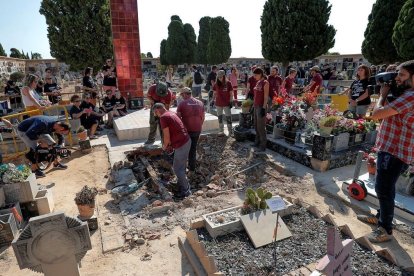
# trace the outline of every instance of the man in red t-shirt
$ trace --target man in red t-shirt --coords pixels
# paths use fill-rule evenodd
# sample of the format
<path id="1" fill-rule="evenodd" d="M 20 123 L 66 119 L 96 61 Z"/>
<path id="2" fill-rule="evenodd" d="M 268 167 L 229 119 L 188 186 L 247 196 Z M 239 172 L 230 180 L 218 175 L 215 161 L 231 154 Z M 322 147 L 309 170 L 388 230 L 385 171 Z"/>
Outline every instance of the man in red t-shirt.
<path id="1" fill-rule="evenodd" d="M 247 82 L 247 86 L 246 90 L 247 94 L 246 98 L 249 99 L 253 99 L 254 97 L 254 87 L 256 86 L 257 82 L 257 81 L 254 76 L 255 75 L 253 75 L 249 77 Z M 254 66 L 252 68 L 252 72 L 258 67 Z"/>
<path id="2" fill-rule="evenodd" d="M 150 118 L 149 122 L 150 126 L 150 132 L 147 140 L 144 144 L 152 144 L 155 142 L 155 138 L 157 129 L 157 127 L 160 128 L 158 119 L 154 117 L 153 108 L 154 104 L 159 103 L 163 103 L 168 111 L 172 100 L 172 93 L 167 87 L 166 83 L 160 82 L 152 85 L 148 90 L 147 97 L 151 104 Z M 162 133 L 160 129 L 160 134 L 162 137 Z"/>
<path id="3" fill-rule="evenodd" d="M 183 199 L 191 194 L 190 187 L 186 175 L 186 167 L 191 144 L 191 140 L 183 123 L 176 113 L 167 110 L 165 105 L 162 103 L 156 103 L 153 107 L 153 114 L 160 119 L 161 128 L 163 133 L 162 137 L 163 141 L 163 150 L 174 149 L 173 170 L 177 177 L 178 192 L 174 196 L 179 199 Z"/>
<path id="4" fill-rule="evenodd" d="M 323 79 L 321 73 L 320 75 L 320 70 L 319 66 L 313 66 L 310 70 L 310 71 L 312 78 L 312 79 L 309 85 L 305 87 L 304 92 L 309 92 L 316 96 L 320 93 L 320 89 L 322 86 Z"/>
<path id="5" fill-rule="evenodd" d="M 295 79 L 297 74 L 297 70 L 294 68 L 290 68 L 289 70 L 289 74 L 285 79 L 282 85 L 285 89 L 287 94 L 290 95 L 291 95 L 294 82 Z"/>
<path id="6" fill-rule="evenodd" d="M 271 69 L 269 77 L 268 75 L 269 89 L 269 97 L 270 103 L 274 96 L 279 96 L 280 88 L 282 84 L 283 81 L 279 74 L 279 70 L 278 66 L 274 66 Z"/>
<path id="7" fill-rule="evenodd" d="M 188 163 L 189 171 L 194 173 L 196 165 L 196 153 L 197 145 L 200 134 L 202 130 L 202 126 L 205 118 L 204 105 L 201 101 L 192 97 L 191 89 L 188 87 L 184 87 L 181 92 L 181 94 L 184 100 L 178 105 L 177 112 L 178 117 L 180 117 L 191 139 L 191 147 L 189 152 Z"/>

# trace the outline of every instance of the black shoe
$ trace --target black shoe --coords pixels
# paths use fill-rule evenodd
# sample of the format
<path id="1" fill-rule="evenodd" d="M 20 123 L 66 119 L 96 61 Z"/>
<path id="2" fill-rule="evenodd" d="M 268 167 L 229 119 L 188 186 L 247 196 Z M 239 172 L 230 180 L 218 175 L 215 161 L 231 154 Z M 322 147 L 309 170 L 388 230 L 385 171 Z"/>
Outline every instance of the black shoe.
<path id="1" fill-rule="evenodd" d="M 178 193 L 173 193 L 173 200 L 176 201 L 180 201 L 190 196 L 191 194 L 191 192 L 187 192 L 187 193 L 183 195 L 184 194 Z"/>
<path id="2" fill-rule="evenodd" d="M 147 145 L 154 144 L 155 141 L 149 140 L 147 140 L 147 142 L 146 140 L 144 144 Z"/>
<path id="3" fill-rule="evenodd" d="M 67 165 L 59 163 L 55 164 L 54 163 L 54 168 L 59 169 L 66 169 L 69 167 Z"/>
<path id="4" fill-rule="evenodd" d="M 44 172 L 39 169 L 38 169 L 34 171 L 36 178 L 42 178 L 46 176 Z"/>

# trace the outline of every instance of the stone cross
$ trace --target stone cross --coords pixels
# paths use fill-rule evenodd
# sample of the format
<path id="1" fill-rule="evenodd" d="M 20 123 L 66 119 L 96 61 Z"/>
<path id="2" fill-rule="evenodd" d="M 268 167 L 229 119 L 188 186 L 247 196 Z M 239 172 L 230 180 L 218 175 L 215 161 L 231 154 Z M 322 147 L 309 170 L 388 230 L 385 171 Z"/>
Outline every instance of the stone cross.
<path id="1" fill-rule="evenodd" d="M 339 234 L 334 227 L 329 227 L 327 233 L 327 253 L 318 263 L 316 267 L 317 270 L 323 272 L 325 275 L 330 276 L 338 275 L 345 276 L 352 276 L 352 269 L 350 260 L 353 241 L 352 239 L 347 239 L 343 241 L 340 240 Z"/>
<path id="2" fill-rule="evenodd" d="M 68 217 L 62 212 L 56 212 L 32 218 L 19 237 L 12 242 L 12 246 L 19 265 L 20 269 L 28 268 L 36 272 L 44 273 L 47 276 L 57 275 L 62 276 L 80 276 L 78 264 L 85 255 L 92 247 L 87 223 L 74 218 Z"/>

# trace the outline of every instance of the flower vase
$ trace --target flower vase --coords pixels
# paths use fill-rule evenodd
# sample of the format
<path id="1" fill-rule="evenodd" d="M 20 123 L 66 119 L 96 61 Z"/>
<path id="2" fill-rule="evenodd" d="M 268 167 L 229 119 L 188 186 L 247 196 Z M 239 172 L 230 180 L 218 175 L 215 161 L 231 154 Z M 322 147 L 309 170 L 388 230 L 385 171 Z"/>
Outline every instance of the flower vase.
<path id="1" fill-rule="evenodd" d="M 275 139 L 279 139 L 284 137 L 284 131 L 277 126 L 276 124 L 273 129 L 273 138 Z"/>
<path id="2" fill-rule="evenodd" d="M 296 128 L 291 128 L 289 129 L 284 131 L 284 135 L 285 141 L 286 142 L 290 144 L 294 144 L 295 143 L 296 135 Z"/>

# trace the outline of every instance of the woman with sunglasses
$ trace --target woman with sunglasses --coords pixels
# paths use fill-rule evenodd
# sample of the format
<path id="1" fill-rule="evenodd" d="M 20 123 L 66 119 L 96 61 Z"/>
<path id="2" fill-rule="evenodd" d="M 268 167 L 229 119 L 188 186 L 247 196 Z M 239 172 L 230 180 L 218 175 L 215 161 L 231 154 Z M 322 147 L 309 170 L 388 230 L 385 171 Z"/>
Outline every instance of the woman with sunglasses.
<path id="1" fill-rule="evenodd" d="M 25 79 L 25 85 L 22 89 L 22 101 L 25 107 L 26 111 L 30 111 L 40 109 L 44 109 L 47 105 L 47 103 L 42 100 L 35 90 L 37 86 L 38 81 L 38 77 L 37 76 L 32 74 L 28 74 Z M 43 101 L 46 105 L 46 106 L 42 104 Z"/>

